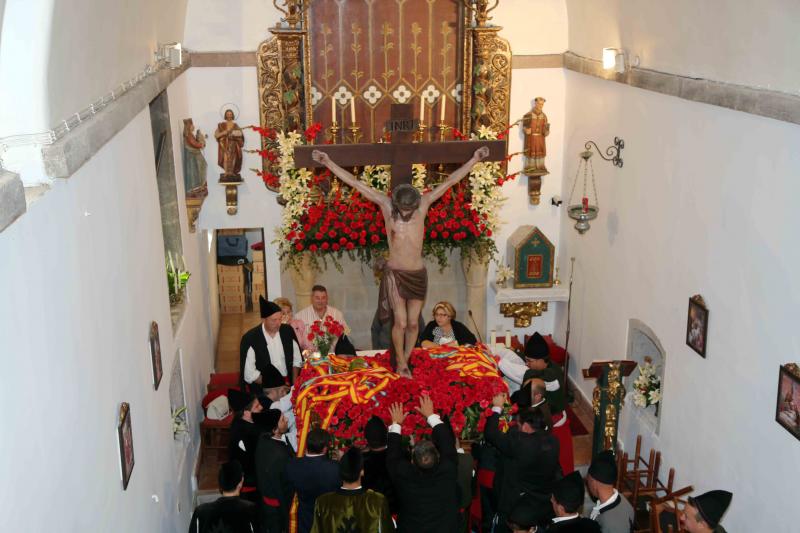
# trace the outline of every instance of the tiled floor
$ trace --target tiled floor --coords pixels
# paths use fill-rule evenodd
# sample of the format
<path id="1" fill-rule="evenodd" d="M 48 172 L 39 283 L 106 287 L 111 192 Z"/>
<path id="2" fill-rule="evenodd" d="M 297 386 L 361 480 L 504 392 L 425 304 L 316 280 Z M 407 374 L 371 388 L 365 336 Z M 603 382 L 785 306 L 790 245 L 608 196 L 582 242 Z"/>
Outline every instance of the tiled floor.
<path id="1" fill-rule="evenodd" d="M 257 325 L 260 320 L 258 313 L 245 313 L 243 314 L 225 314 L 221 315 L 216 361 L 216 372 L 234 372 L 239 370 L 239 346 L 242 335 L 248 330 Z M 589 434 L 574 437 L 573 442 L 575 462 L 576 467 L 588 465 L 591 459 L 592 428 L 593 420 L 590 405 L 582 400 L 579 394 L 575 394 L 578 399 L 572 406 L 573 411 L 577 414 L 584 426 L 589 430 Z M 216 491 L 219 460 L 224 458 L 214 456 L 204 457 L 199 467 L 198 476 L 198 482 L 200 490 Z"/>

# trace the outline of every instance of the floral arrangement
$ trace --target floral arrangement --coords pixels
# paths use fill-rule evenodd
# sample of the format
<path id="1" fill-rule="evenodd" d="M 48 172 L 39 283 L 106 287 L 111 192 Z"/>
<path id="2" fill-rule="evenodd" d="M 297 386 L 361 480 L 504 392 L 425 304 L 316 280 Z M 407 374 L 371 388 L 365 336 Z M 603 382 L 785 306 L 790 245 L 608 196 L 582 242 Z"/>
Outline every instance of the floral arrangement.
<path id="1" fill-rule="evenodd" d="M 186 285 L 191 274 L 187 271 L 182 270 L 180 267 L 176 268 L 171 252 L 168 252 L 166 267 L 169 299 L 172 306 L 181 302 Z M 185 267 L 185 260 L 181 258 L 184 269 Z"/>
<path id="2" fill-rule="evenodd" d="M 323 321 L 317 320 L 310 326 L 307 338 L 315 346 L 317 350 L 323 357 L 327 356 L 335 339 L 345 334 L 345 327 L 329 315 Z"/>
<path id="3" fill-rule="evenodd" d="M 173 436 L 176 440 L 183 434 L 188 434 L 188 428 L 186 418 L 187 414 L 187 410 L 186 406 L 181 406 L 181 407 L 174 409 L 172 413 L 172 424 Z"/>
<path id="4" fill-rule="evenodd" d="M 327 169 L 317 174 L 306 168 L 295 169 L 293 153 L 296 146 L 313 143 L 321 130 L 321 124 L 315 124 L 302 134 L 296 131 L 286 132 L 253 127 L 263 137 L 265 149 L 258 152 L 275 172 L 256 171 L 269 187 L 277 187 L 284 204 L 282 224 L 278 229 L 275 241 L 281 258 L 293 262 L 301 252 L 310 251 L 315 265 L 318 259 L 331 258 L 337 266 L 342 254 L 368 263 L 375 255 L 382 256 L 388 249 L 383 217 L 377 205 L 365 199 L 356 191 L 336 180 L 331 183 L 331 174 Z M 473 254 L 486 263 L 497 252 L 492 236 L 501 221 L 497 215 L 505 199 L 501 192 L 502 185 L 517 175 L 503 175 L 501 162 L 482 162 L 475 165 L 469 177 L 450 189 L 428 210 L 423 251 L 424 256 L 435 259 L 442 268 L 447 265 L 447 253 L 451 248 L 460 247 L 463 257 Z M 390 184 L 390 168 L 386 166 L 366 166 L 357 178 L 378 190 L 388 192 Z M 412 183 L 422 194 L 434 186 L 428 182 L 428 171 L 424 165 L 414 165 Z M 470 138 L 474 140 L 490 140 L 504 137 L 483 126 Z M 322 187 L 331 189 L 326 195 L 321 194 Z M 466 138 L 457 131 L 456 138 Z"/>
<path id="5" fill-rule="evenodd" d="M 641 408 L 645 408 L 651 405 L 657 404 L 661 398 L 661 378 L 656 374 L 657 369 L 652 363 L 651 357 L 645 357 L 644 363 L 638 366 L 639 375 L 634 382 L 632 391 L 634 404 Z"/>
<path id="6" fill-rule="evenodd" d="M 508 280 L 513 279 L 513 272 L 511 268 L 504 264 L 497 263 L 495 282 L 500 287 L 506 287 Z"/>
<path id="7" fill-rule="evenodd" d="M 403 403 L 408 414 L 403 423 L 403 436 L 413 435 L 416 440 L 427 437 L 431 431 L 426 420 L 414 409 L 421 394 L 428 394 L 432 399 L 437 413 L 447 415 L 456 435 L 461 435 L 462 439 L 474 438 L 484 431 L 487 416 L 491 415 L 491 399 L 496 393 L 507 392 L 507 386 L 500 376 L 494 358 L 476 348 L 460 347 L 456 348 L 440 347 L 429 350 L 416 349 L 412 352 L 410 361 L 414 371 L 414 379 L 403 379 L 391 372 L 388 352 L 363 359 L 368 368 L 350 372 L 334 373 L 343 366 L 337 364 L 337 356 L 331 356 L 331 361 L 323 363 L 307 362 L 301 372 L 294 389 L 293 396 L 300 439 L 299 450 L 304 450 L 304 436 L 311 426 L 318 425 L 329 430 L 337 446 L 364 445 L 363 428 L 372 415 L 377 415 L 390 425 L 389 406 L 396 402 Z M 507 427 L 512 410 L 508 408 L 504 413 L 503 426 Z"/>

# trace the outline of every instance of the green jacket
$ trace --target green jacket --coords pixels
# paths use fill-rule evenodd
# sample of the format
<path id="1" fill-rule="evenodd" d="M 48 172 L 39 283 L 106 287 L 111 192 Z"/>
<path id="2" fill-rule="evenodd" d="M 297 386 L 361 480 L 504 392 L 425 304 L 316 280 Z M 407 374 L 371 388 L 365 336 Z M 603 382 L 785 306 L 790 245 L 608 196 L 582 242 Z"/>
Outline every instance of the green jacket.
<path id="1" fill-rule="evenodd" d="M 383 495 L 368 489 L 348 490 L 341 488 L 317 498 L 314 513 L 314 521 L 310 533 L 358 533 L 365 532 L 386 533 L 395 531 L 387 501 Z"/>

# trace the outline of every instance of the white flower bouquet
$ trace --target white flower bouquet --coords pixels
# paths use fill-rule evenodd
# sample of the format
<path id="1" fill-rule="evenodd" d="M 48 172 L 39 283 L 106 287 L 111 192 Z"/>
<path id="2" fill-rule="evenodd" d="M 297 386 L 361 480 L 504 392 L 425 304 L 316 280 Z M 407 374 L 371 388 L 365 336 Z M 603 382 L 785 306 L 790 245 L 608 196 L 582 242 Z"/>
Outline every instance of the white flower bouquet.
<path id="1" fill-rule="evenodd" d="M 631 393 L 633 396 L 633 402 L 637 407 L 644 408 L 658 403 L 661 399 L 661 379 L 657 374 L 657 368 L 654 366 L 650 357 L 645 357 L 644 363 L 638 366 L 639 375 L 634 382 Z"/>

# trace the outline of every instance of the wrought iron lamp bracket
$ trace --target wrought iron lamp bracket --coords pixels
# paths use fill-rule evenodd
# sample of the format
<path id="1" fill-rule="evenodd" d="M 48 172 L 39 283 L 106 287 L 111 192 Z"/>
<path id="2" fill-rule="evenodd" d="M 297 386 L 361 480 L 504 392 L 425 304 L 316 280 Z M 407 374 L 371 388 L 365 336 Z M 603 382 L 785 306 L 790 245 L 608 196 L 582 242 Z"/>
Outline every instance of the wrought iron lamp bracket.
<path id="1" fill-rule="evenodd" d="M 604 156 L 602 151 L 594 141 L 590 140 L 585 143 L 585 149 L 589 152 L 593 146 L 603 160 L 612 162 L 613 165 L 619 168 L 623 168 L 623 160 L 621 156 L 621 151 L 625 148 L 624 140 L 615 136 L 613 145 L 606 148 Z"/>

